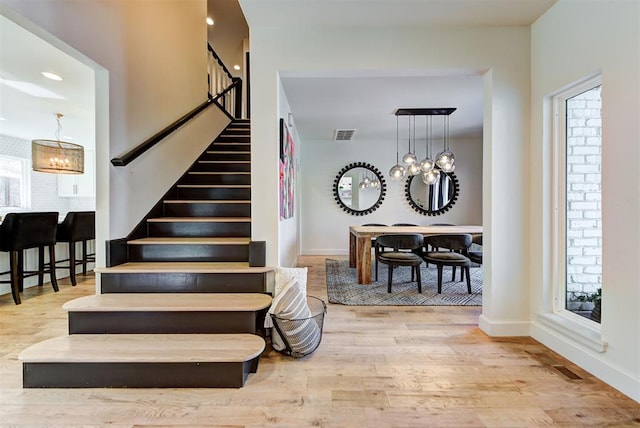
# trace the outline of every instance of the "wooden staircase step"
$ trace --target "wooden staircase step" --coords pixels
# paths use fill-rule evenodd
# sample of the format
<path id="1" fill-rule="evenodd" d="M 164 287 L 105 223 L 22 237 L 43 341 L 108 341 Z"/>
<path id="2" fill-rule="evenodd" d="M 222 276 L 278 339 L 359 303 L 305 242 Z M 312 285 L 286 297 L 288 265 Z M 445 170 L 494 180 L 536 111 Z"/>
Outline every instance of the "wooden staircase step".
<path id="1" fill-rule="evenodd" d="M 154 334 L 165 333 L 176 334 L 199 333 L 207 334 L 220 333 L 255 333 L 263 330 L 262 326 L 267 309 L 271 303 L 271 298 L 268 294 L 254 293 L 156 293 L 152 294 L 136 293 L 121 293 L 117 294 L 101 294 L 82 297 L 65 303 L 62 308 L 68 312 L 69 334 Z"/>
<path id="2" fill-rule="evenodd" d="M 222 184 L 218 185 L 210 185 L 202 184 L 184 185 L 177 185 L 177 198 L 194 200 L 198 199 L 227 200 L 251 200 L 251 192 L 250 185 L 226 185 Z"/>
<path id="3" fill-rule="evenodd" d="M 95 273 L 178 273 L 182 272 L 187 273 L 231 273 L 235 274 L 250 273 L 263 273 L 272 272 L 274 268 L 266 267 L 250 267 L 248 262 L 130 262 L 111 267 L 95 267 Z"/>
<path id="4" fill-rule="evenodd" d="M 130 245 L 247 245 L 251 242 L 250 238 L 218 237 L 149 237 L 145 238 L 136 239 L 126 242 Z"/>
<path id="5" fill-rule="evenodd" d="M 156 222 L 162 223 L 163 222 L 173 222 L 180 223 L 178 222 L 195 223 L 230 223 L 239 222 L 237 223 L 251 222 L 251 217 L 162 217 L 158 218 L 151 218 L 146 221 L 153 223 Z"/>
<path id="6" fill-rule="evenodd" d="M 163 212 L 164 216 L 177 217 L 185 217 L 189 216 L 198 217 L 250 217 L 251 213 L 251 200 L 231 200 L 165 200 L 163 206 Z"/>
<path id="7" fill-rule="evenodd" d="M 247 171 L 235 172 L 218 172 L 196 171 L 189 171 L 185 178 L 186 182 L 180 183 L 181 184 L 196 184 L 241 185 L 251 185 L 251 173 Z"/>
<path id="8" fill-rule="evenodd" d="M 23 388 L 94 388 L 99 387 L 182 388 L 242 387 L 250 373 L 256 373 L 259 357 L 265 348 L 265 342 L 260 336 L 249 334 L 83 334 L 52 338 L 28 347 L 18 356 L 23 365 Z"/>
<path id="9" fill-rule="evenodd" d="M 152 293 L 264 293 L 271 288 L 271 283 L 274 278 L 274 269 L 267 267 L 250 267 L 248 262 L 186 262 L 167 261 L 163 262 L 128 262 L 117 266 L 102 268 L 96 268 L 95 272 L 100 276 L 100 290 L 102 294 L 113 293 L 144 293 L 148 295 Z"/>

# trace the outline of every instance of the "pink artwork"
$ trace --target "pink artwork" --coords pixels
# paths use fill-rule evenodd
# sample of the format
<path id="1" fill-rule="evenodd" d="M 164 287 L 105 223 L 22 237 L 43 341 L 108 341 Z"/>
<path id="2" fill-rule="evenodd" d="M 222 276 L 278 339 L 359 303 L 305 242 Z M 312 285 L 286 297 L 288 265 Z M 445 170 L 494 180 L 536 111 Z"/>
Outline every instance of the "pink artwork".
<path id="1" fill-rule="evenodd" d="M 295 181 L 294 158 L 294 143 L 293 138 L 286 124 L 284 119 L 280 119 L 280 196 L 280 219 L 286 219 L 291 218 L 294 214 L 294 195 Z"/>

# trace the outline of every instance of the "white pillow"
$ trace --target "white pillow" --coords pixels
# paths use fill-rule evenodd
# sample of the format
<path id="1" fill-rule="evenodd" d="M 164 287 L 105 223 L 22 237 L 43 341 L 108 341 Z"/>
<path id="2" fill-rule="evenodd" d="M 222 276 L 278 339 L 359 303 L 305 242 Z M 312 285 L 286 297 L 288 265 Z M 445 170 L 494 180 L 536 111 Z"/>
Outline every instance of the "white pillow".
<path id="1" fill-rule="evenodd" d="M 301 268 L 293 268 L 275 267 L 275 279 L 274 298 L 278 296 L 284 287 L 288 285 L 292 280 L 296 280 L 301 288 L 302 292 L 306 295 L 307 278 L 307 267 Z"/>
<path id="2" fill-rule="evenodd" d="M 280 292 L 273 300 L 268 314 L 273 314 L 281 320 L 276 321 L 288 343 L 291 350 L 292 355 L 297 356 L 305 355 L 313 351 L 319 344 L 321 337 L 321 332 L 308 306 L 306 295 L 299 283 L 295 280 L 291 280 Z M 286 349 L 285 342 L 277 330 L 274 325 L 272 332 L 272 347 L 278 351 L 282 351 Z M 289 322 L 285 320 L 294 320 Z"/>

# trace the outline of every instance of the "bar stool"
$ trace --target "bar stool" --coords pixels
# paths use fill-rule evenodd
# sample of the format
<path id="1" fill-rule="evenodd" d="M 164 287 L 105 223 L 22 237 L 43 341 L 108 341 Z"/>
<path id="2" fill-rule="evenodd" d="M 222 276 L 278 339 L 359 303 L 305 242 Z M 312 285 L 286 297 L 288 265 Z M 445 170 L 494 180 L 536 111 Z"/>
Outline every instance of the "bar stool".
<path id="1" fill-rule="evenodd" d="M 87 249 L 87 241 L 95 239 L 95 211 L 79 211 L 75 212 L 68 212 L 63 221 L 58 225 L 56 237 L 57 242 L 69 243 L 69 258 L 58 261 L 57 269 L 69 269 L 72 286 L 76 286 L 75 267 L 82 264 L 82 272 L 85 276 L 87 269 L 87 263 L 91 262 L 95 262 L 95 253 L 88 254 Z M 81 258 L 76 258 L 76 245 L 79 241 L 82 245 L 82 254 Z M 59 263 L 68 263 L 63 265 Z"/>
<path id="2" fill-rule="evenodd" d="M 29 212 L 25 213 L 8 213 L 0 226 L 0 251 L 9 252 L 10 257 L 10 271 L 1 272 L 0 275 L 10 274 L 10 280 L 0 281 L 0 283 L 10 283 L 13 297 L 15 304 L 21 304 L 20 293 L 23 289 L 24 278 L 38 275 L 38 286 L 42 286 L 45 273 L 49 273 L 53 290 L 58 292 L 58 287 L 55 272 L 55 247 L 58 212 Z M 38 247 L 38 269 L 34 271 L 24 270 L 24 250 Z M 49 257 L 49 263 L 44 263 L 44 247 L 48 247 Z"/>

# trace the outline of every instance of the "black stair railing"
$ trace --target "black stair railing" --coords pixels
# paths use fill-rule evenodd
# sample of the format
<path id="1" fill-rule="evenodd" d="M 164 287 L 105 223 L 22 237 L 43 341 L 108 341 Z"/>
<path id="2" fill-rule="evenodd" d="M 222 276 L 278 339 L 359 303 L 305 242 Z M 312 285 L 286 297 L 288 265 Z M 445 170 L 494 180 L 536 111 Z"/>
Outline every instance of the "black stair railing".
<path id="1" fill-rule="evenodd" d="M 125 166 L 137 158 L 206 109 L 214 105 L 219 108 L 232 120 L 241 116 L 242 80 L 232 76 L 213 49 L 209 43 L 208 47 L 209 57 L 208 73 L 209 87 L 208 99 L 151 137 L 127 152 L 111 160 L 112 165 L 118 167 Z"/>

